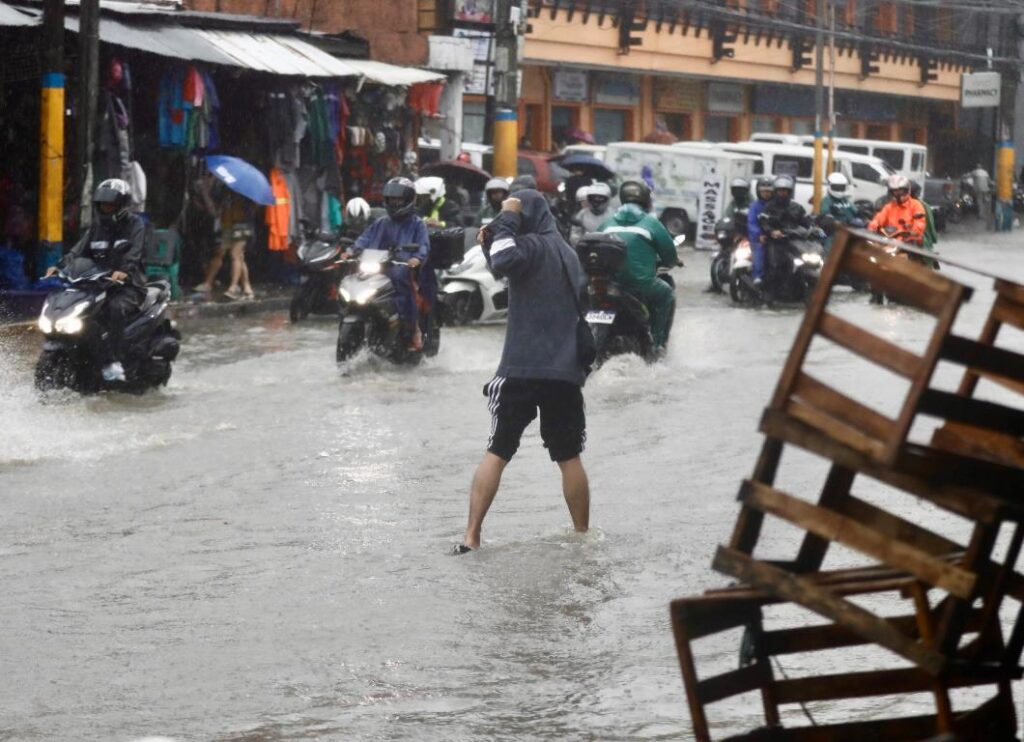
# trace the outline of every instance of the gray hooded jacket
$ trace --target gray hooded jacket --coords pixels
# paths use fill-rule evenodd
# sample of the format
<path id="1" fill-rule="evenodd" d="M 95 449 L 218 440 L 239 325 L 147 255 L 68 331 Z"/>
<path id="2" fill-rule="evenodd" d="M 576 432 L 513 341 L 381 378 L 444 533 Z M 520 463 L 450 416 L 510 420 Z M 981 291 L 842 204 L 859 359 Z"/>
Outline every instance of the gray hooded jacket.
<path id="1" fill-rule="evenodd" d="M 503 211 L 490 226 L 490 236 L 482 247 L 493 273 L 509 278 L 508 321 L 503 353 L 496 375 L 511 378 L 560 380 L 583 386 L 585 374 L 578 360 L 576 346 L 576 327 L 579 316 L 570 285 L 570 280 L 583 307 L 587 280 L 576 255 L 559 233 L 545 198 L 537 190 L 527 189 L 514 194 L 522 203 L 522 214 Z"/>

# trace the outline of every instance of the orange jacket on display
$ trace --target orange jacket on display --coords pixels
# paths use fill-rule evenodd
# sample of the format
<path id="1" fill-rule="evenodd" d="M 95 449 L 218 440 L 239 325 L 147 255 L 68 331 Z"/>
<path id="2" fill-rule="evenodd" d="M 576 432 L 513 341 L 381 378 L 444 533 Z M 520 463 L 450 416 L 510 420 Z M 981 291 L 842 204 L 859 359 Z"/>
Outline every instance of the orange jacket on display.
<path id="1" fill-rule="evenodd" d="M 275 200 L 275 205 L 266 207 L 266 223 L 269 228 L 268 249 L 272 251 L 286 251 L 289 247 L 290 196 L 285 179 L 280 170 L 275 168 L 271 170 L 269 179 Z"/>

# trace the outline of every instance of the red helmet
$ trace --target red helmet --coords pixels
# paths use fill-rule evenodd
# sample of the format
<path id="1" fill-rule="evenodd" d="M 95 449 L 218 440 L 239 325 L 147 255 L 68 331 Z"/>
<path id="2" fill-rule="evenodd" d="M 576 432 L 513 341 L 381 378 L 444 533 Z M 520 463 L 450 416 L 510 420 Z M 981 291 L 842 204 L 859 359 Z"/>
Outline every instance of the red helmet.
<path id="1" fill-rule="evenodd" d="M 460 152 L 460 154 L 456 157 L 456 161 L 467 163 L 471 163 L 471 158 L 469 154 L 465 152 Z"/>

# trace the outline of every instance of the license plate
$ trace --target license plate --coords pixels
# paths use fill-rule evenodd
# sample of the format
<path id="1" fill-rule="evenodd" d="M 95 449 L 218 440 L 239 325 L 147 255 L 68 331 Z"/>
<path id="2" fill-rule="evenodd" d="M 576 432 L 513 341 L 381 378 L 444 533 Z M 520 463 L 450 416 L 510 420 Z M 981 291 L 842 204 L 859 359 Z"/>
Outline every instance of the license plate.
<path id="1" fill-rule="evenodd" d="M 606 310 L 592 310 L 587 313 L 586 318 L 587 322 L 593 324 L 609 324 L 613 323 L 616 315 L 616 311 Z"/>

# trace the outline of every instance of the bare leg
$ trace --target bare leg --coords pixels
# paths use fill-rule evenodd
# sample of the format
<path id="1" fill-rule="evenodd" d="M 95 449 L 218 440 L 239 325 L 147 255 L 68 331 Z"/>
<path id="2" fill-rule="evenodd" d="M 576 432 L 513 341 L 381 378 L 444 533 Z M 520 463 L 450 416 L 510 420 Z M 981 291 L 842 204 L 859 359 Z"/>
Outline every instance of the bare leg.
<path id="1" fill-rule="evenodd" d="M 244 293 L 249 294 L 253 294 L 253 289 L 250 281 L 248 268 L 245 260 L 244 247 L 243 245 L 241 260 L 242 271 L 241 272 L 241 287 Z"/>
<path id="2" fill-rule="evenodd" d="M 589 482 L 580 457 L 558 463 L 562 475 L 563 494 L 568 507 L 574 528 L 578 532 L 586 532 L 589 527 L 589 511 L 590 503 Z"/>
<path id="3" fill-rule="evenodd" d="M 482 523 L 497 493 L 500 484 L 502 473 L 509 462 L 487 451 L 476 470 L 471 487 L 469 516 L 463 544 L 473 549 L 479 548 L 480 542 Z"/>
<path id="4" fill-rule="evenodd" d="M 218 247 L 215 251 L 208 264 L 203 282 L 200 284 L 206 292 L 212 291 L 213 283 L 223 264 L 223 260 L 225 253 L 224 248 Z"/>
<path id="5" fill-rule="evenodd" d="M 244 242 L 234 242 L 230 248 L 231 262 L 231 279 L 227 291 L 237 291 L 239 281 L 241 278 L 244 265 Z"/>

